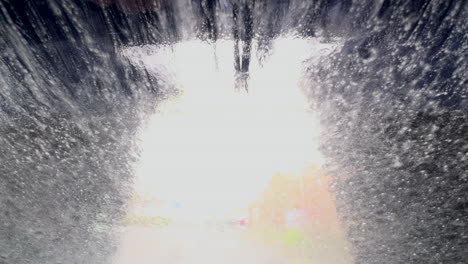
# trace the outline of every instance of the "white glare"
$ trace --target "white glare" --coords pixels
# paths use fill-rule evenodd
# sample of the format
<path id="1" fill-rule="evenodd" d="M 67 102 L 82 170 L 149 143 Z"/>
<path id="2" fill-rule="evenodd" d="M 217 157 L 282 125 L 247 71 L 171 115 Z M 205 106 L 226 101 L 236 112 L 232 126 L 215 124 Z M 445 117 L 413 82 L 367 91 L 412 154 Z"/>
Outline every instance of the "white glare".
<path id="1" fill-rule="evenodd" d="M 149 46 L 128 48 L 122 53 L 133 61 L 146 68 L 170 85 L 182 91 L 180 96 L 160 106 L 141 136 L 142 154 L 137 171 L 136 191 L 141 194 L 153 196 L 168 201 L 176 201 L 198 207 L 201 214 L 209 210 L 243 207 L 257 195 L 274 172 L 279 171 L 294 174 L 309 164 L 321 164 L 323 160 L 317 148 L 318 123 L 308 109 L 308 104 L 299 86 L 303 61 L 313 56 L 320 56 L 335 47 L 331 44 L 321 44 L 311 40 L 285 38 L 276 40 L 273 54 L 262 67 L 256 62 L 254 49 L 250 72 L 249 92 L 237 92 L 234 86 L 233 41 L 219 41 L 214 45 L 198 41 L 188 41 L 169 46 Z"/>

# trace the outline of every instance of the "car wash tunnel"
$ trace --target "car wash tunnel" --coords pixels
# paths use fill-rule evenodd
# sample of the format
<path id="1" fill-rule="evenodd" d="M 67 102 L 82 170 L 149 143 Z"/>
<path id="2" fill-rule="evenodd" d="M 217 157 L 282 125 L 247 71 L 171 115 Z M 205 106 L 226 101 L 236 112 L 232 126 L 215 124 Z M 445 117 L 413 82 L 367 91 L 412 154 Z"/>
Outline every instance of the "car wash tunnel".
<path id="1" fill-rule="evenodd" d="M 457 264 L 468 263 L 468 175 L 467 0 L 370 1 L 336 0 L 0 0 L 0 264 L 212 264 L 216 263 L 271 264 Z"/>

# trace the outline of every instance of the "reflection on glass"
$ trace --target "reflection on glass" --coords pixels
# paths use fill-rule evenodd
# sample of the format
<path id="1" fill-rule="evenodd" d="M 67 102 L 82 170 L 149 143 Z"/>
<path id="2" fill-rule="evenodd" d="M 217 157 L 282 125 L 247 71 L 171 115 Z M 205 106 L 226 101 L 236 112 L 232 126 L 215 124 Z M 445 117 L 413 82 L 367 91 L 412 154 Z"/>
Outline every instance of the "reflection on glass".
<path id="1" fill-rule="evenodd" d="M 115 258 L 118 263 L 134 263 L 137 257 L 139 263 L 152 263 L 155 259 L 163 262 L 171 259 L 174 263 L 238 263 L 351 263 L 332 196 L 328 189 L 329 179 L 321 169 L 324 161 L 318 149 L 320 127 L 303 94 L 300 85 L 303 60 L 312 60 L 331 52 L 338 44 L 322 44 L 315 40 L 284 38 L 275 40 L 275 50 L 262 66 L 252 60 L 248 92 L 234 89 L 236 74 L 232 65 L 233 41 L 218 41 L 215 47 L 200 41 L 187 41 L 170 46 L 127 47 L 122 53 L 136 64 L 163 78 L 170 89 L 178 89 L 179 95 L 160 106 L 141 134 L 142 155 L 137 168 L 134 197 L 131 203 L 119 249 Z"/>

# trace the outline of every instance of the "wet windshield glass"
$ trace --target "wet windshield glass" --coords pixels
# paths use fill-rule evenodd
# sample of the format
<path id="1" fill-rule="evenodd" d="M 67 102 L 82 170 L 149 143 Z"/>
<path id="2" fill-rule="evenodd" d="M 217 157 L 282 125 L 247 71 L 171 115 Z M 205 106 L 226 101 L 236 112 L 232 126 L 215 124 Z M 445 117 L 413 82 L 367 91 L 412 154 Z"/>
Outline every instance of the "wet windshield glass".
<path id="1" fill-rule="evenodd" d="M 468 231 L 468 101 L 466 49 L 467 1 L 441 1 L 219 0 L 0 0 L 0 264 L 45 263 L 142 263 L 302 263 L 467 263 Z"/>

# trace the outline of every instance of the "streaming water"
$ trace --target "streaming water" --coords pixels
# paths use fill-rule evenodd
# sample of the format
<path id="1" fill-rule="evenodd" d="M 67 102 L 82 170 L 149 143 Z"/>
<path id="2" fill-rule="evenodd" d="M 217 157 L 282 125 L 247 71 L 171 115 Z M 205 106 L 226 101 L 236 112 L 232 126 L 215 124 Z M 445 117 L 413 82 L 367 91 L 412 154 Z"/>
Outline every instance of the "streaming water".
<path id="1" fill-rule="evenodd" d="M 260 0 L 0 0 L 0 263 L 301 263 L 466 263 L 468 230 L 468 134 L 466 0 L 405 1 Z"/>

